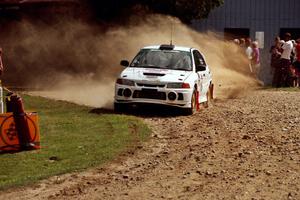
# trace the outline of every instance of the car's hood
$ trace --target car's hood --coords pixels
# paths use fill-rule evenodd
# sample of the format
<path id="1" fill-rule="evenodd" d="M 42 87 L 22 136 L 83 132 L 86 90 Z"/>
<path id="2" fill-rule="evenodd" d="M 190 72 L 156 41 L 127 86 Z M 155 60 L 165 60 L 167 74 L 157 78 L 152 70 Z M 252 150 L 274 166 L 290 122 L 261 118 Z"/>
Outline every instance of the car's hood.
<path id="1" fill-rule="evenodd" d="M 190 71 L 177 70 L 161 69 L 149 68 L 145 68 L 127 67 L 121 74 L 121 78 L 124 78 L 137 81 L 140 82 L 182 82 L 187 79 L 187 77 L 191 75 L 192 72 Z"/>

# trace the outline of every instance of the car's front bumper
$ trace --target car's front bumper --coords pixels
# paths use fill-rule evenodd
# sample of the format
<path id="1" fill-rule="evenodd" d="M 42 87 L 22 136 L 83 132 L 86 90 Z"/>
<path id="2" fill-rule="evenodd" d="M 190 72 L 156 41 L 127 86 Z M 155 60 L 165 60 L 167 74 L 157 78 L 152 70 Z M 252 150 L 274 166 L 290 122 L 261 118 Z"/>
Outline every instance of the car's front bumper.
<path id="1" fill-rule="evenodd" d="M 191 99 L 193 92 L 193 88 L 183 88 L 177 89 L 162 87 L 163 88 L 155 87 L 150 87 L 128 86 L 124 85 L 116 84 L 115 89 L 115 103 L 133 104 L 136 103 L 143 103 L 158 104 L 178 107 L 185 108 L 191 108 Z M 169 93 L 173 93 L 171 100 Z"/>

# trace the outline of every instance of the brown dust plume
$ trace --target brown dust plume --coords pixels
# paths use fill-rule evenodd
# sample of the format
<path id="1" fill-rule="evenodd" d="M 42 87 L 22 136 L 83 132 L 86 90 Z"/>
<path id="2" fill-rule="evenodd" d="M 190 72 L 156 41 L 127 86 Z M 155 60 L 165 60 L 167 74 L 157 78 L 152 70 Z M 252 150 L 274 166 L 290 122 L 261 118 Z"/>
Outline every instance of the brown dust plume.
<path id="1" fill-rule="evenodd" d="M 39 95 L 96 107 L 112 107 L 115 80 L 123 68 L 118 65 L 121 59 L 131 60 L 136 53 L 144 46 L 164 43 L 169 43 L 171 39 L 171 24 L 173 24 L 173 41 L 175 45 L 196 47 L 204 53 L 213 73 L 213 80 L 218 98 L 234 98 L 246 90 L 253 88 L 258 83 L 251 75 L 248 67 L 247 60 L 242 51 L 232 43 L 226 42 L 219 36 L 211 32 L 207 33 L 198 33 L 175 18 L 159 15 L 151 15 L 144 19 L 131 18 L 132 23 L 123 26 L 107 28 L 93 26 L 76 21 L 63 21 L 53 26 L 37 25 L 27 22 L 15 23 L 14 30 L 3 43 L 6 57 L 7 69 L 5 76 L 6 82 L 13 86 L 19 86 L 33 88 L 37 88 L 42 91 L 32 93 Z"/>

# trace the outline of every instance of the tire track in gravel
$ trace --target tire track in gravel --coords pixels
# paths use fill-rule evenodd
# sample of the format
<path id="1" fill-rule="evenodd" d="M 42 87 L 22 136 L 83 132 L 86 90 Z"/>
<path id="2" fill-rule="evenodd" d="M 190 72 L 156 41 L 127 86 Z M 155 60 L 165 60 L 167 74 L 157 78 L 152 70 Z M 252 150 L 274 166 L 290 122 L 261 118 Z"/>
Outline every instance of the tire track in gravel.
<path id="1" fill-rule="evenodd" d="M 0 193 L 0 199 L 117 199 L 300 199 L 300 96 L 298 92 L 267 91 L 256 91 L 251 95 L 240 99 L 224 100 L 217 100 L 207 109 L 201 111 L 192 116 L 158 117 L 146 117 L 145 121 L 152 127 L 153 133 L 149 141 L 137 147 L 135 151 L 128 152 L 113 162 L 101 167 L 83 172 L 57 176 L 41 182 L 35 186 L 21 189 L 13 189 Z"/>

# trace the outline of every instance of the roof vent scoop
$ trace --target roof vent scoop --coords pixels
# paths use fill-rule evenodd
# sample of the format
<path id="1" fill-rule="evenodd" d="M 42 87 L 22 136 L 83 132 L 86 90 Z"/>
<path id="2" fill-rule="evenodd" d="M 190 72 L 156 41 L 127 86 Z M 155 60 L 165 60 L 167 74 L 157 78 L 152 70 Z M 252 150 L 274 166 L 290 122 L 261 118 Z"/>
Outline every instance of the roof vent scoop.
<path id="1" fill-rule="evenodd" d="M 172 50 L 176 47 L 174 45 L 170 44 L 164 44 L 160 45 L 159 49 L 162 50 Z"/>

